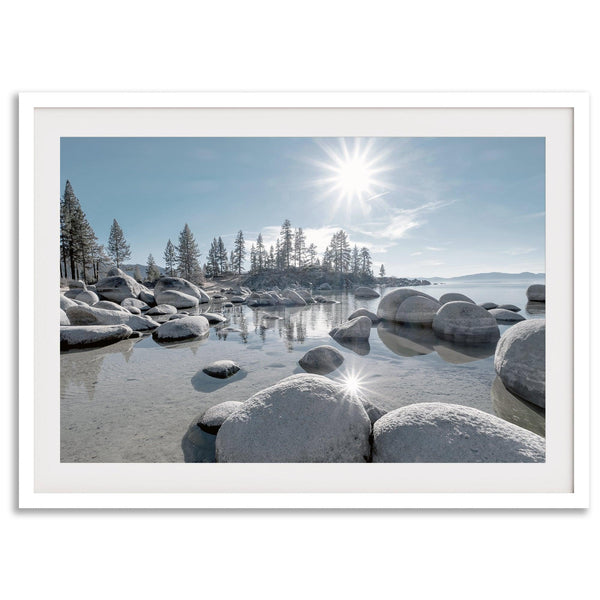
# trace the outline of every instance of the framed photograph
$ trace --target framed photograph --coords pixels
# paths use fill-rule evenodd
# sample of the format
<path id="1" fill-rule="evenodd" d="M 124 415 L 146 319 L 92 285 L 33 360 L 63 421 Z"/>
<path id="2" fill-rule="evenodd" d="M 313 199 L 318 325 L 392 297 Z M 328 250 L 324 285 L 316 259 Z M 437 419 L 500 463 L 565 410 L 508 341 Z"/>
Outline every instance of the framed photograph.
<path id="1" fill-rule="evenodd" d="M 20 324 L 19 504 L 25 508 L 581 508 L 589 503 L 589 114 L 587 93 L 26 93 L 20 95 Z"/>

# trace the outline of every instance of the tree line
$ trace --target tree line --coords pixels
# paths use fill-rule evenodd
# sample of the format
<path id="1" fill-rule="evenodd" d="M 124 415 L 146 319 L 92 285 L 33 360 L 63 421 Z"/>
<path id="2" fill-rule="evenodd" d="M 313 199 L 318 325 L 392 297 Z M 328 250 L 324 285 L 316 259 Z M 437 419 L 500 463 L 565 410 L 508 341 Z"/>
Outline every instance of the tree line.
<path id="1" fill-rule="evenodd" d="M 373 277 L 373 266 L 370 251 L 366 246 L 351 246 L 346 232 L 342 228 L 334 234 L 320 257 L 318 249 L 314 243 L 308 244 L 302 227 L 293 229 L 287 218 L 283 223 L 276 241 L 267 250 L 261 232 L 249 250 L 249 274 L 258 274 L 266 272 L 287 272 L 314 269 L 343 276 L 352 275 L 355 279 L 365 280 Z M 89 223 L 68 180 L 60 203 L 60 277 L 95 281 L 99 278 L 100 268 L 113 264 L 120 268 L 131 255 L 131 250 L 124 233 L 116 219 L 112 222 L 106 247 L 98 243 L 98 239 Z M 179 235 L 177 246 L 168 240 L 163 255 L 166 275 L 179 276 L 195 283 L 202 283 L 205 277 L 211 278 L 244 273 L 247 255 L 246 242 L 242 230 L 237 233 L 232 250 L 228 252 L 221 236 L 213 238 L 204 265 L 200 264 L 201 251 L 187 222 Z M 145 280 L 152 282 L 158 279 L 161 273 L 152 254 L 148 255 Z M 140 282 L 144 277 L 137 266 L 133 276 Z M 386 273 L 382 264 L 379 275 Z"/>

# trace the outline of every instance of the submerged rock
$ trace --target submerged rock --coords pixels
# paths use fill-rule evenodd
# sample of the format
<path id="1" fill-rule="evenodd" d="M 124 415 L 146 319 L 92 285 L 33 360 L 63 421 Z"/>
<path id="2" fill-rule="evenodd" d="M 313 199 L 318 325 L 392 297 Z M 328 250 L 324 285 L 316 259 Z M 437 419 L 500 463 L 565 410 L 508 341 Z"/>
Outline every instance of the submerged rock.
<path id="1" fill-rule="evenodd" d="M 381 297 L 379 293 L 371 288 L 362 286 L 355 289 L 354 293 L 355 297 L 360 298 L 376 298 Z"/>
<path id="2" fill-rule="evenodd" d="M 102 326 L 69 326 L 60 328 L 60 350 L 66 350 L 76 348 L 82 348 L 107 345 L 126 339 L 132 334 L 132 329 L 126 325 L 106 325 Z"/>
<path id="3" fill-rule="evenodd" d="M 446 293 L 441 296 L 439 300 L 439 304 L 443 305 L 450 302 L 459 301 L 468 302 L 474 304 L 476 303 L 472 299 L 465 295 L 460 293 Z"/>
<path id="4" fill-rule="evenodd" d="M 497 346 L 494 363 L 496 372 L 507 389 L 520 397 L 541 407 L 545 407 L 545 319 L 533 319 L 517 323 L 503 334 Z"/>
<path id="5" fill-rule="evenodd" d="M 527 300 L 535 302 L 545 302 L 545 292 L 546 288 L 545 284 L 534 284 L 529 286 L 526 292 Z"/>
<path id="6" fill-rule="evenodd" d="M 445 403 L 418 403 L 394 410 L 379 419 L 373 427 L 373 462 L 472 463 L 494 462 L 499 463 L 530 462 L 543 462 L 545 458 L 545 442 L 543 438 L 525 429 L 473 408 Z"/>
<path id="7" fill-rule="evenodd" d="M 237 373 L 240 369 L 239 365 L 230 360 L 220 360 L 214 362 L 202 369 L 204 373 L 212 377 L 223 379 L 230 377 Z"/>
<path id="8" fill-rule="evenodd" d="M 215 463 L 215 451 L 216 435 L 208 433 L 202 430 L 198 424 L 198 417 L 190 425 L 182 439 L 181 446 L 184 457 L 184 462 L 189 463 Z"/>
<path id="9" fill-rule="evenodd" d="M 464 344 L 475 343 L 488 343 L 497 341 L 501 335 L 495 318 L 486 310 L 472 303 L 461 301 L 454 301 L 445 304 L 441 307 L 433 319 L 432 328 L 436 335 L 442 339 Z"/>
<path id="10" fill-rule="evenodd" d="M 375 314 L 365 308 L 360 308 L 355 311 L 348 317 L 348 321 L 358 317 L 363 316 L 367 317 L 371 320 L 372 324 L 376 324 L 380 322 L 380 318 Z"/>
<path id="11" fill-rule="evenodd" d="M 440 303 L 432 299 L 420 296 L 412 296 L 405 299 L 400 305 L 395 316 L 394 321 L 400 323 L 416 324 L 431 326 L 432 322 L 437 312 L 441 307 Z"/>
<path id="12" fill-rule="evenodd" d="M 209 323 L 203 316 L 187 316 L 186 317 L 166 322 L 158 327 L 153 333 L 154 339 L 161 342 L 177 341 L 200 337 L 206 337 L 209 333 Z"/>
<path id="13" fill-rule="evenodd" d="M 365 316 L 360 316 L 343 323 L 337 327 L 333 328 L 329 333 L 330 336 L 337 341 L 359 340 L 366 341 L 369 337 L 372 324 L 371 320 Z"/>
<path id="14" fill-rule="evenodd" d="M 324 375 L 336 370 L 344 361 L 344 357 L 338 350 L 331 346 L 325 345 L 321 345 L 308 351 L 298 362 L 303 369 L 309 373 Z"/>
<path id="15" fill-rule="evenodd" d="M 347 393 L 343 386 L 319 375 L 300 374 L 292 376 L 254 395 L 246 401 L 224 421 L 218 433 L 216 443 L 216 462 L 300 463 L 313 462 L 321 463 L 334 462 L 367 462 L 370 454 L 369 436 L 371 431 L 371 423 L 359 397 Z"/>
<path id="16" fill-rule="evenodd" d="M 197 423 L 200 428 L 207 433 L 216 435 L 224 422 L 227 418 L 242 406 L 243 402 L 233 401 L 225 401 L 209 408 L 200 418 Z"/>
<path id="17" fill-rule="evenodd" d="M 532 315 L 545 314 L 546 308 L 545 302 L 541 302 L 529 301 L 526 305 L 525 309 L 527 313 Z"/>
<path id="18" fill-rule="evenodd" d="M 398 309 L 404 300 L 412 296 L 421 296 L 436 301 L 436 299 L 424 293 L 408 288 L 401 288 L 390 293 L 384 296 L 379 303 L 377 311 L 377 316 L 381 319 L 387 321 L 394 321 Z"/>
<path id="19" fill-rule="evenodd" d="M 492 404 L 495 414 L 505 420 L 535 433 L 545 438 L 545 410 L 538 406 L 522 399 L 509 392 L 503 384 L 500 378 L 496 376 L 492 385 L 491 392 Z"/>
<path id="20" fill-rule="evenodd" d="M 525 317 L 515 312 L 505 309 L 498 308 L 494 309 L 491 309 L 487 312 L 495 317 L 498 322 L 517 322 L 525 320 Z"/>

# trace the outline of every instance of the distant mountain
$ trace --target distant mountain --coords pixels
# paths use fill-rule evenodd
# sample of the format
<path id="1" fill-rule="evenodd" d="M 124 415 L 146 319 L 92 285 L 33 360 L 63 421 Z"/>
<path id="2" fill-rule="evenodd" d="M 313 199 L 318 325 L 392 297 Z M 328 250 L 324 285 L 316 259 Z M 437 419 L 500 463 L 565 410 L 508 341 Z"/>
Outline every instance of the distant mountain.
<path id="1" fill-rule="evenodd" d="M 514 273 L 491 272 L 487 273 L 479 273 L 447 278 L 439 277 L 427 277 L 426 279 L 432 282 L 449 282 L 453 281 L 460 282 L 478 282 L 487 281 L 510 280 L 517 280 L 536 281 L 545 280 L 545 273 L 534 273 L 528 272 Z"/>

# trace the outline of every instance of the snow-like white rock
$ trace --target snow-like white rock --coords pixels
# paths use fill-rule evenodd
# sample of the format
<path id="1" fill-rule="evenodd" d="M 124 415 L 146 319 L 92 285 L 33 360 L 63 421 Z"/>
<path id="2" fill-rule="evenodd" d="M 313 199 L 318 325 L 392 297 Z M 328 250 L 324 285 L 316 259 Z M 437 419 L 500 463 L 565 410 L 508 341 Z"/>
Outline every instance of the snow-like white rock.
<path id="1" fill-rule="evenodd" d="M 462 301 L 453 301 L 443 305 L 433 319 L 432 328 L 436 335 L 442 339 L 464 344 L 475 343 L 491 343 L 499 339 L 500 334 L 496 319 L 487 310 L 473 303 Z"/>
<path id="2" fill-rule="evenodd" d="M 333 371 L 339 367 L 344 361 L 343 355 L 334 347 L 327 345 L 321 345 L 310 350 L 297 362 L 306 372 L 324 375 Z"/>
<path id="3" fill-rule="evenodd" d="M 155 340 L 162 342 L 177 341 L 200 337 L 206 337 L 209 333 L 209 323 L 203 316 L 187 316 L 186 317 L 169 321 L 161 325 L 152 333 Z"/>
<path id="4" fill-rule="evenodd" d="M 147 317 L 134 315 L 125 310 L 108 310 L 87 306 L 75 306 L 67 309 L 66 313 L 72 325 L 112 325 L 123 324 L 128 325 L 133 331 L 149 331 L 156 328 L 159 324 Z"/>
<path id="5" fill-rule="evenodd" d="M 421 292 L 408 288 L 401 288 L 383 296 L 379 303 L 377 311 L 377 316 L 381 319 L 387 321 L 394 321 L 398 310 L 403 301 L 412 296 L 420 296 L 434 300 L 434 298 L 423 292 Z"/>
<path id="6" fill-rule="evenodd" d="M 198 421 L 198 425 L 204 432 L 216 435 L 224 422 L 227 418 L 242 406 L 243 402 L 233 401 L 225 401 L 209 408 L 201 417 Z"/>
<path id="7" fill-rule="evenodd" d="M 347 321 L 332 329 L 329 333 L 330 336 L 337 341 L 347 341 L 352 340 L 367 341 L 370 335 L 372 323 L 368 317 L 364 316 L 361 316 L 354 319 Z"/>
<path id="8" fill-rule="evenodd" d="M 110 344 L 126 339 L 132 334 L 132 329 L 126 325 L 105 325 L 103 326 L 74 326 L 60 327 L 60 346 L 61 350 L 99 346 Z"/>

